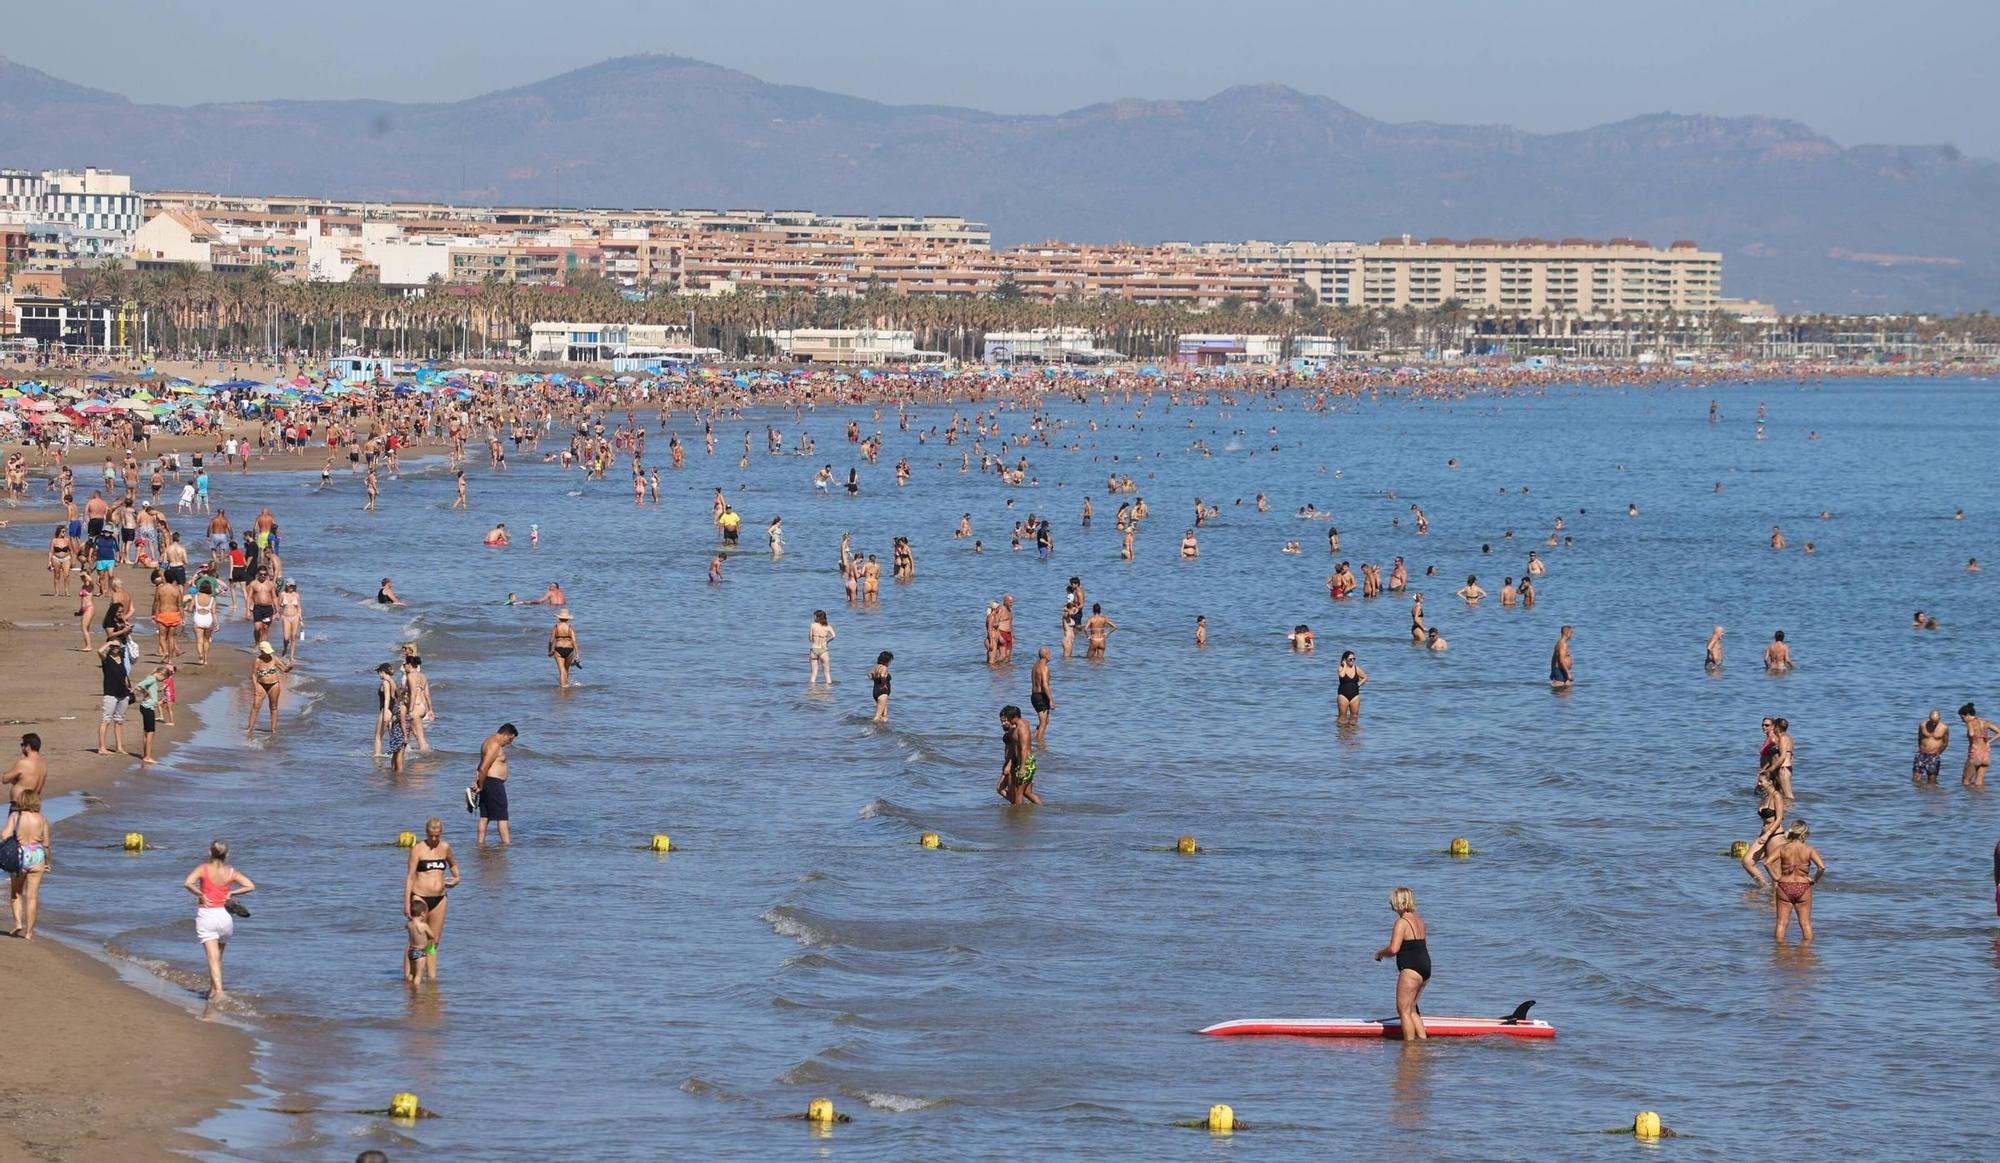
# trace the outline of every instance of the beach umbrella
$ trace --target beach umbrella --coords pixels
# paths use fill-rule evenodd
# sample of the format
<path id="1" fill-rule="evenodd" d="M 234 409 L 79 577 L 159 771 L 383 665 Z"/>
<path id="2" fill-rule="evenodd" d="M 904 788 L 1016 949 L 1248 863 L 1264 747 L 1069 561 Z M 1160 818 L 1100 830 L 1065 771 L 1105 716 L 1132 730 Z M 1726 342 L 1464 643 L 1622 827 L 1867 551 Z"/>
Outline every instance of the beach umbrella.
<path id="1" fill-rule="evenodd" d="M 21 423 L 21 418 L 15 412 L 0 410 L 0 425 L 9 424 L 17 424 Z"/>
<path id="2" fill-rule="evenodd" d="M 59 406 L 55 402 L 44 399 L 29 399 L 22 407 L 27 410 L 40 412 L 53 410 Z"/>
<path id="3" fill-rule="evenodd" d="M 161 402 L 152 405 L 151 410 L 155 415 L 172 413 L 176 408 L 173 404 L 165 402 Z"/>
<path id="4" fill-rule="evenodd" d="M 45 413 L 39 419 L 41 423 L 48 424 L 69 425 L 75 423 L 69 416 L 59 413 Z"/>

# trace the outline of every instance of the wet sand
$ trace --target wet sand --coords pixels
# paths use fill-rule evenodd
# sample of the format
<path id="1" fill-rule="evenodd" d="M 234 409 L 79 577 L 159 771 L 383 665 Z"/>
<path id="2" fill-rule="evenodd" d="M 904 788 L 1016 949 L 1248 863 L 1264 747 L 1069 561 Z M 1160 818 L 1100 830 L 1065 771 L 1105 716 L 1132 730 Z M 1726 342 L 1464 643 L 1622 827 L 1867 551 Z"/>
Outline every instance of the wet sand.
<path id="1" fill-rule="evenodd" d="M 55 862 L 42 890 L 38 936 L 31 942 L 0 939 L 0 972 L 15 984 L 6 1024 L 10 1043 L 23 1054 L 0 1088 L 0 1161 L 184 1159 L 175 1150 L 199 1148 L 203 1142 L 181 1131 L 242 1096 L 251 1080 L 252 1038 L 239 1028 L 199 1020 L 191 996 L 186 1007 L 123 984 L 111 966 L 55 939 L 66 917 L 90 906 L 67 891 L 62 872 L 63 825 L 54 824 Z M 50 797 L 79 792 L 109 800 L 143 775 L 135 758 L 95 755 L 98 678 L 94 655 L 81 650 L 74 596 L 52 597 L 43 554 L 33 550 L 0 549 L 0 706 L 5 706 L 9 762 L 19 733 L 33 730 L 43 737 Z M 218 640 L 209 668 L 180 667 L 177 727 L 159 726 L 154 752 L 163 758 L 200 726 L 191 709 L 221 684 L 242 681 L 247 657 L 235 640 L 248 641 L 248 629 L 233 622 Z M 150 635 L 140 637 L 146 664 L 154 660 Z M 140 737 L 128 729 L 127 747 L 137 748 Z M 200 961 L 190 933 L 189 962 Z"/>

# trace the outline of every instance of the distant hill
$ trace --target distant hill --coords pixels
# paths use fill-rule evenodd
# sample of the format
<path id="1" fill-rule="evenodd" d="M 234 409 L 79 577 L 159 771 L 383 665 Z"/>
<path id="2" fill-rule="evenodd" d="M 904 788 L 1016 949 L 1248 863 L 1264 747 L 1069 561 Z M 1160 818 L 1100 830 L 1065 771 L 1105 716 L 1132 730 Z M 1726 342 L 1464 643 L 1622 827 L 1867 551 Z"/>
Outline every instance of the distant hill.
<path id="1" fill-rule="evenodd" d="M 457 102 L 287 101 L 170 106 L 140 104 L 0 59 L 0 166 L 97 166 L 129 171 L 144 188 L 570 205 L 809 208 L 836 212 L 961 214 L 990 223 L 998 244 L 1054 237 L 1083 241 L 1488 236 L 1690 238 L 1724 253 L 1726 293 L 1775 301 L 1787 310 L 1871 311 L 2000 309 L 2000 166 L 1942 146 L 1840 146 L 1794 121 L 1659 114 L 1571 133 L 1533 134 L 1506 127 L 1379 122 L 1330 100 L 1278 86 L 1235 87 L 1199 101 L 1126 100 L 1045 116 L 1004 116 L 951 107 L 895 106 L 759 79 L 689 58 L 648 56 L 612 60 L 549 79 Z"/>

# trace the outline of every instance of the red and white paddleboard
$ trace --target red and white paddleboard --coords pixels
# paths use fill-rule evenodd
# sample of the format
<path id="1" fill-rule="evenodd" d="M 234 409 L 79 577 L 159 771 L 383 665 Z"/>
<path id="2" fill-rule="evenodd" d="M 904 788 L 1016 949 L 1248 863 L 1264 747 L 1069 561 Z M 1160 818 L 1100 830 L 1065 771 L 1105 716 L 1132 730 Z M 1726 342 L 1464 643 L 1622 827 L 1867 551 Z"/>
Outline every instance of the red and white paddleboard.
<path id="1" fill-rule="evenodd" d="M 1199 1033 L 1217 1036 L 1282 1036 L 1350 1038 L 1401 1038 L 1401 1023 L 1399 1018 L 1376 1020 L 1308 1018 L 1272 1018 L 1227 1021 L 1203 1028 Z M 1526 1018 L 1526 1011 L 1535 1003 L 1529 1002 L 1520 1006 L 1509 1018 L 1423 1017 L 1426 1034 L 1436 1037 L 1502 1036 L 1535 1039 L 1553 1039 L 1556 1034 L 1555 1027 L 1544 1021 Z"/>

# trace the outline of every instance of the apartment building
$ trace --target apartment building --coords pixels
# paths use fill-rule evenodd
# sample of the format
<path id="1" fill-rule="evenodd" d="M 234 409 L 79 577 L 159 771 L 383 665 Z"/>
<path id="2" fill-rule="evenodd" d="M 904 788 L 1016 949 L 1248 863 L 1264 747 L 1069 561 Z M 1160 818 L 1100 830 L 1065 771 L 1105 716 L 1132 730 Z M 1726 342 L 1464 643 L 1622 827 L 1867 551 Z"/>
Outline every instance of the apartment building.
<path id="1" fill-rule="evenodd" d="M 129 236 L 142 224 L 142 197 L 132 190 L 130 176 L 89 168 L 81 172 L 66 170 L 35 171 L 21 170 L 0 170 L 0 212 L 16 212 L 33 221 L 64 224 L 83 231 L 100 231 Z"/>
<path id="2" fill-rule="evenodd" d="M 541 207 L 500 207 L 439 203 L 325 199 L 296 196 L 245 196 L 186 191 L 148 193 L 145 206 L 148 214 L 171 209 L 210 217 L 248 213 L 297 217 L 346 218 L 369 222 L 456 223 L 529 231 L 576 227 L 595 233 L 657 230 L 702 233 L 769 232 L 792 238 L 833 237 L 939 243 L 988 249 L 992 235 L 987 225 L 955 216 L 917 216 L 826 214 L 803 210 L 620 209 Z"/>
<path id="3" fill-rule="evenodd" d="M 1172 249 L 1229 260 L 1250 268 L 1277 272 L 1306 286 L 1322 304 L 1380 309 L 1437 308 L 1452 300 L 1471 312 L 1595 317 L 1666 312 L 1704 313 L 1717 309 L 1721 296 L 1721 255 L 1684 239 L 1661 249 L 1636 239 L 1427 239 L 1404 236 L 1369 244 L 1329 242 L 1167 244 Z"/>

